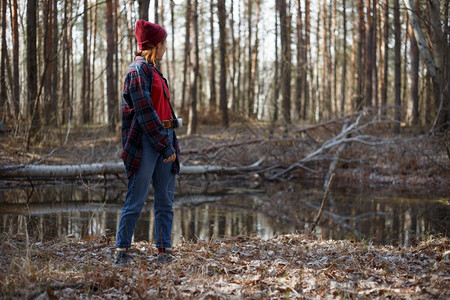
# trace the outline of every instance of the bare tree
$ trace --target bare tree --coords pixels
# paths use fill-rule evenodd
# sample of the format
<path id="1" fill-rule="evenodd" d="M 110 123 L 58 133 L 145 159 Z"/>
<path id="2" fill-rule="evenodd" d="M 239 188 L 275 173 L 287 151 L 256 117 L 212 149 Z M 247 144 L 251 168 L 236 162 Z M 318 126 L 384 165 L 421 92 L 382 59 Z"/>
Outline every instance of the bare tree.
<path id="1" fill-rule="evenodd" d="M 358 68 L 357 77 L 357 86 L 356 105 L 356 109 L 359 110 L 363 108 L 363 98 L 364 100 L 363 93 L 364 73 L 365 41 L 365 29 L 364 6 L 364 0 L 358 0 L 358 15 L 359 19 L 358 26 L 359 31 L 358 40 L 358 58 L 357 64 Z"/>
<path id="2" fill-rule="evenodd" d="M 110 131 L 114 131 L 116 126 L 117 120 L 117 106 L 116 89 L 114 77 L 115 78 L 113 62 L 114 64 L 115 43 L 113 31 L 113 0 L 107 0 L 106 5 L 106 24 L 107 46 L 106 68 L 107 86 L 107 94 L 108 116 L 108 123 Z"/>
<path id="3" fill-rule="evenodd" d="M 12 98 L 12 102 L 13 114 L 17 119 L 19 115 L 20 105 L 20 86 L 19 81 L 20 77 L 19 68 L 19 33 L 17 0 L 11 0 L 11 6 L 10 10 L 11 14 L 11 21 L 13 52 L 12 56 L 13 66 L 13 75 Z"/>
<path id="4" fill-rule="evenodd" d="M 6 114 L 7 110 L 6 109 L 7 100 L 6 71 L 7 52 L 6 35 L 6 16 L 7 0 L 1 0 L 1 50 L 0 73 L 0 109 Z M 0 116 L 1 118 L 5 116 Z"/>
<path id="5" fill-rule="evenodd" d="M 341 94 L 340 111 L 341 115 L 345 115 L 346 94 L 346 90 L 347 84 L 346 85 L 347 71 L 347 52 L 346 47 L 347 33 L 346 4 L 346 0 L 343 0 L 342 4 L 343 8 L 343 38 L 342 42 L 343 54 L 342 71 L 341 76 Z"/>
<path id="6" fill-rule="evenodd" d="M 383 46 L 384 44 L 383 53 L 383 81 L 381 89 L 381 106 L 384 107 L 387 105 L 387 97 L 388 77 L 389 55 L 389 0 L 385 0 L 384 5 L 384 13 L 383 36 Z M 382 115 L 386 111 L 382 110 Z"/>
<path id="7" fill-rule="evenodd" d="M 220 56 L 220 109 L 222 113 L 222 126 L 228 127 L 229 123 L 228 116 L 228 105 L 227 101 L 226 80 L 226 65 L 225 61 L 226 51 L 226 28 L 225 30 L 226 22 L 226 13 L 225 0 L 218 0 L 219 29 L 219 34 Z"/>
<path id="8" fill-rule="evenodd" d="M 291 75 L 291 57 L 290 34 L 291 26 L 286 12 L 287 8 L 286 1 L 284 0 L 278 0 L 279 2 L 278 8 L 280 19 L 280 28 L 282 55 L 281 72 L 281 91 L 283 99 L 282 98 L 283 115 L 284 121 L 289 124 L 291 121 L 290 113 L 291 115 L 291 91 L 290 87 Z"/>
<path id="9" fill-rule="evenodd" d="M 211 52 L 210 61 L 211 59 L 210 67 L 209 72 L 210 70 L 210 94 L 209 107 L 210 113 L 215 111 L 216 109 L 216 97 L 217 99 L 216 93 L 215 64 L 215 55 L 214 24 L 214 0 L 211 0 L 210 5 L 210 25 L 211 47 Z"/>
<path id="10" fill-rule="evenodd" d="M 195 50 L 194 48 L 195 56 L 194 65 L 193 70 L 194 68 L 194 74 L 193 79 L 191 83 L 191 99 L 189 107 L 189 121 L 187 131 L 187 135 L 197 134 L 197 102 L 199 74 L 199 41 L 198 18 L 198 0 L 194 0 L 193 19 L 194 30 L 195 38 L 194 42 Z"/>
<path id="11" fill-rule="evenodd" d="M 310 11 L 310 0 L 305 0 L 305 46 L 304 59 L 306 66 L 305 70 L 304 83 L 304 92 L 303 115 L 303 119 L 306 120 L 307 116 L 308 106 L 311 98 L 312 98 L 310 94 L 312 90 L 310 87 L 312 77 L 311 75 L 308 81 L 308 73 L 310 76 L 312 71 L 311 64 L 311 58 L 310 35 L 311 30 Z"/>
<path id="12" fill-rule="evenodd" d="M 39 100 L 37 90 L 37 63 L 36 48 L 37 16 L 36 18 L 37 10 L 37 0 L 28 0 L 27 3 L 27 82 L 28 92 L 27 96 L 28 116 L 29 125 L 28 126 L 26 142 L 27 142 L 26 148 L 28 149 L 32 138 L 39 138 L 38 134 L 40 129 L 39 118 L 40 120 L 39 107 Z"/>
<path id="13" fill-rule="evenodd" d="M 51 111 L 51 119 L 54 125 L 58 121 L 58 106 L 59 100 L 58 102 L 59 80 L 59 49 L 59 45 L 58 18 L 59 20 L 58 11 L 57 0 L 53 0 L 52 3 L 53 28 L 52 31 L 53 35 L 52 36 L 52 71 L 51 69 L 52 76 L 51 99 L 50 97 Z"/>
<path id="14" fill-rule="evenodd" d="M 150 0 L 138 0 L 139 8 L 139 18 L 141 19 L 148 20 L 148 15 Z"/>
<path id="15" fill-rule="evenodd" d="M 450 99 L 448 83 L 449 78 L 448 62 L 445 61 L 450 58 L 448 53 L 449 43 L 447 37 L 448 33 L 444 32 L 441 23 L 440 1 L 436 0 L 431 0 L 427 2 L 427 6 L 429 13 L 429 19 L 422 26 L 418 15 L 420 11 L 413 0 L 404 0 L 405 4 L 408 9 L 411 25 L 412 26 L 420 54 L 426 65 L 428 72 L 431 77 L 431 82 L 434 95 L 433 95 L 436 113 L 436 117 L 431 130 L 432 133 L 436 127 L 440 130 L 444 130 L 450 127 Z M 426 27 L 427 39 L 425 36 L 421 27 Z M 446 14 L 448 19 L 448 2 L 447 0 L 445 6 L 447 11 Z M 432 45 L 432 52 L 427 43 L 428 39 Z M 448 27 L 448 20 L 446 25 L 444 28 Z"/>
<path id="16" fill-rule="evenodd" d="M 401 32 L 400 15 L 399 0 L 394 0 L 394 34 L 395 38 L 394 55 L 394 61 L 395 71 L 394 75 L 395 97 L 395 120 L 398 122 L 395 127 L 395 131 L 398 135 L 400 132 L 401 110 Z"/>
<path id="17" fill-rule="evenodd" d="M 374 33 L 374 19 L 372 15 L 373 11 L 372 10 L 371 0 L 366 0 L 367 29 L 366 52 L 365 69 L 366 73 L 365 78 L 365 100 L 364 107 L 372 107 L 373 87 L 373 70 L 375 66 L 373 66 L 373 56 L 375 52 L 375 49 L 373 49 Z"/>
<path id="18" fill-rule="evenodd" d="M 419 87 L 418 89 L 419 81 L 419 56 L 417 43 L 413 32 L 412 27 L 409 27 L 410 50 L 411 70 L 410 68 L 411 86 L 411 90 L 410 90 L 412 105 L 412 118 L 411 122 L 414 126 L 419 124 L 419 93 L 418 95 Z"/>
<path id="19" fill-rule="evenodd" d="M 296 22 L 296 28 L 297 32 L 296 36 L 297 40 L 297 69 L 295 89 L 296 89 L 295 102 L 295 108 L 296 108 L 295 112 L 296 118 L 300 119 L 301 115 L 301 106 L 302 101 L 301 101 L 303 93 L 303 88 L 302 86 L 304 81 L 303 77 L 305 76 L 304 67 L 305 64 L 304 59 L 304 45 L 303 47 L 304 41 L 303 32 L 302 15 L 301 2 L 300 0 L 296 0 L 296 7 L 297 11 Z"/>
<path id="20" fill-rule="evenodd" d="M 88 38 L 89 34 L 88 21 L 88 1 L 84 0 L 83 28 L 83 62 L 81 67 L 82 69 L 82 86 L 81 90 L 82 90 L 81 96 L 82 108 L 82 118 L 84 124 L 90 122 L 89 116 L 90 108 L 89 88 L 90 82 L 90 64 L 89 55 Z"/>
<path id="21" fill-rule="evenodd" d="M 183 78 L 182 95 L 181 106 L 183 110 L 185 107 L 185 101 L 186 91 L 188 76 L 190 60 L 190 32 L 191 14 L 192 16 L 191 9 L 192 11 L 191 4 L 191 0 L 187 0 L 186 3 L 186 16 L 185 14 L 186 24 L 185 42 L 184 55 L 184 61 Z"/>

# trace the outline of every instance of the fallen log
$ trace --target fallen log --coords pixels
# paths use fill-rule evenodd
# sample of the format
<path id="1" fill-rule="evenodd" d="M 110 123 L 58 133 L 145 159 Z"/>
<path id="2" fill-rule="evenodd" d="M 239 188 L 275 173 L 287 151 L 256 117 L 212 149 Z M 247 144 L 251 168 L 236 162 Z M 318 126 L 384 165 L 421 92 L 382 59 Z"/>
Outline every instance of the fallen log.
<path id="1" fill-rule="evenodd" d="M 90 164 L 68 165 L 11 165 L 0 167 L 0 179 L 4 179 L 25 178 L 29 179 L 42 178 L 65 178 L 98 175 L 116 175 L 125 173 L 123 162 L 113 162 L 111 163 L 98 163 Z M 213 165 L 195 165 L 187 166 L 181 165 L 180 174 L 185 175 L 199 175 L 208 173 L 237 174 L 247 172 L 258 171 L 265 158 L 264 156 L 256 162 L 250 165 L 246 166 L 229 167 Z"/>

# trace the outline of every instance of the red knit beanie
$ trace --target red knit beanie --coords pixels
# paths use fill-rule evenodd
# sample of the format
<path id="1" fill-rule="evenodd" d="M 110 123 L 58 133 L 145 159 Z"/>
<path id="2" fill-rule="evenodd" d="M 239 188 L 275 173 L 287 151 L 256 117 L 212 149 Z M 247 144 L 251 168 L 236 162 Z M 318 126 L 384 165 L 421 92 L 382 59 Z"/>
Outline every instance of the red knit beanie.
<path id="1" fill-rule="evenodd" d="M 166 37 L 166 32 L 160 25 L 146 21 L 141 19 L 136 22 L 135 29 L 135 36 L 137 40 L 137 43 L 139 47 L 139 50 L 147 50 L 154 47 Z"/>

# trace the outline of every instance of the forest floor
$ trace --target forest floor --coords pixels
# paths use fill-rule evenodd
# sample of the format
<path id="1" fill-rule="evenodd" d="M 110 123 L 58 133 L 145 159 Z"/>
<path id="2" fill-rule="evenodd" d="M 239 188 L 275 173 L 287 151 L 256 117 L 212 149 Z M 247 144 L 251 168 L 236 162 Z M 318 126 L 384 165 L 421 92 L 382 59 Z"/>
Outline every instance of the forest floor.
<path id="1" fill-rule="evenodd" d="M 450 183 L 450 135 L 443 133 L 432 136 L 423 129 L 403 127 L 400 135 L 394 134 L 393 126 L 378 123 L 368 126 L 370 120 L 361 123 L 361 130 L 354 130 L 347 136 L 354 140 L 346 142 L 335 170 L 336 176 L 335 184 L 348 185 L 386 186 L 416 193 L 426 193 L 430 190 L 448 196 L 448 187 Z M 308 125 L 275 126 L 267 124 L 238 120 L 225 130 L 218 125 L 199 125 L 198 134 L 187 136 L 185 127 L 177 130 L 181 148 L 181 162 L 185 165 L 247 166 L 264 157 L 264 161 L 256 176 L 245 176 L 244 180 L 252 181 L 251 186 L 256 186 L 302 160 L 307 156 L 336 138 L 340 134 L 343 127 L 343 119 L 312 126 Z M 0 133 L 0 165 L 16 165 L 23 164 L 44 165 L 83 164 L 120 161 L 121 145 L 120 132 L 110 133 L 106 126 L 93 125 L 72 128 L 46 129 L 42 139 L 26 150 L 24 138 L 7 131 Z M 317 180 L 323 182 L 338 149 L 341 144 L 337 143 L 334 147 L 327 148 L 307 162 L 301 164 L 282 176 L 277 176 L 276 180 L 286 181 L 293 180 Z"/>
<path id="2" fill-rule="evenodd" d="M 247 298 L 251 299 L 274 298 L 343 298 L 445 299 L 450 297 L 450 241 L 448 237 L 431 237 L 416 245 L 399 247 L 374 245 L 369 241 L 343 241 L 323 240 L 300 234 L 280 235 L 266 240 L 253 236 L 215 238 L 209 241 L 187 241 L 175 246 L 175 261 L 161 267 L 154 264 L 155 251 L 149 243 L 140 242 L 133 245 L 134 265 L 119 270 L 111 267 L 114 241 L 104 237 L 93 236 L 82 239 L 67 237 L 47 242 L 38 241 L 26 236 L 1 233 L 0 240 L 0 298 L 54 299 L 107 298 L 127 297 L 131 299 L 174 298 L 218 299 Z M 335 170 L 336 178 L 334 185 L 350 185 L 387 186 L 409 192 L 415 195 L 432 193 L 449 198 L 450 160 L 449 137 L 444 134 L 432 136 L 420 129 L 402 128 L 401 135 L 394 135 L 391 126 L 375 125 L 350 133 L 354 139 L 370 136 L 375 143 L 346 142 Z M 247 166 L 266 156 L 260 170 L 254 174 L 232 175 L 249 187 L 261 187 L 270 178 L 300 161 L 330 141 L 342 131 L 343 121 L 337 121 L 318 126 L 300 125 L 287 127 L 243 121 L 233 123 L 228 129 L 202 124 L 197 135 L 187 136 L 185 127 L 177 131 L 182 149 L 182 162 L 186 165 L 210 165 Z M 72 164 L 119 161 L 121 146 L 119 133 L 109 133 L 105 125 L 47 130 L 41 141 L 26 150 L 23 138 L 8 131 L 0 133 L 0 165 L 23 164 L 48 165 Z M 335 158 L 337 146 L 322 152 L 312 160 L 275 179 L 287 182 L 307 179 L 323 182 L 331 163 Z M 222 181 L 226 176 L 215 176 L 213 180 Z"/>
<path id="3" fill-rule="evenodd" d="M 0 297 L 7 299 L 220 299 L 363 299 L 370 298 L 393 299 L 448 299 L 450 295 L 450 238 L 433 238 L 411 247 L 376 246 L 366 242 L 323 240 L 296 234 L 275 236 L 267 240 L 256 237 L 224 237 L 206 241 L 187 241 L 180 244 L 174 249 L 174 260 L 164 265 L 155 265 L 156 251 L 146 242 L 135 243 L 132 253 L 135 261 L 128 266 L 120 268 L 113 267 L 114 240 L 93 236 L 80 240 L 69 238 L 44 243 L 27 240 L 26 236 L 9 236 L 2 233 L 0 247 Z"/>

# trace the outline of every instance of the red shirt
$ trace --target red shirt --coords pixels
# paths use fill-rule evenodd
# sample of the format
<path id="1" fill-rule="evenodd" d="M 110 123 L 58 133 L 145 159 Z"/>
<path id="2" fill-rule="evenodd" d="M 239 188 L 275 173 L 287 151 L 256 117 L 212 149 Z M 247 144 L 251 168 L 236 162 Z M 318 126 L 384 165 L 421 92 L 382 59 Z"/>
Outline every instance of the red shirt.
<path id="1" fill-rule="evenodd" d="M 153 82 L 151 92 L 152 105 L 161 121 L 170 120 L 172 119 L 171 109 L 168 101 L 170 97 L 169 90 L 161 76 L 155 68 L 153 71 Z M 164 94 L 163 87 L 166 92 Z M 167 99 L 166 96 L 164 96 L 167 95 Z"/>

